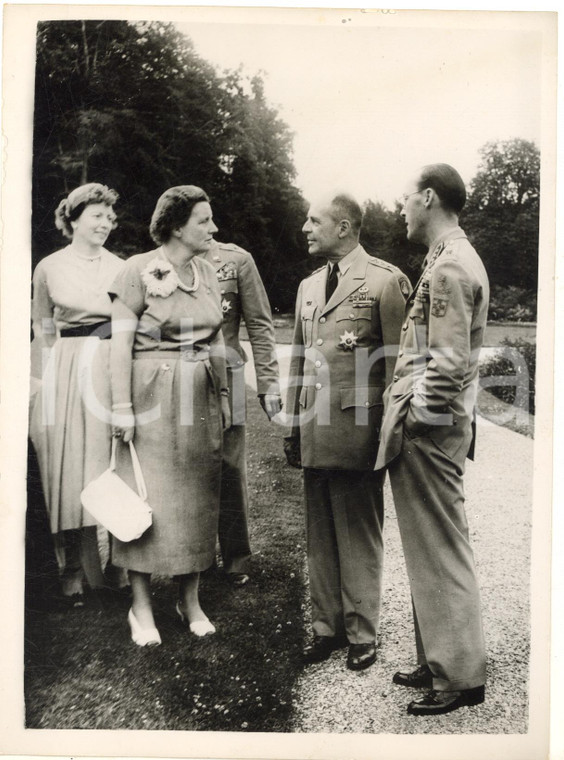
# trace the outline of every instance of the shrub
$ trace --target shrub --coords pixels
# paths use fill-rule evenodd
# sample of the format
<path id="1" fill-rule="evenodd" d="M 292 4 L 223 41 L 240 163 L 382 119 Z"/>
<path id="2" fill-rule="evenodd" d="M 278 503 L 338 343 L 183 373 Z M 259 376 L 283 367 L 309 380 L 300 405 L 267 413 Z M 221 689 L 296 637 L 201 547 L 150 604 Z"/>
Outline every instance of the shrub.
<path id="1" fill-rule="evenodd" d="M 524 373 L 528 373 L 529 384 L 527 397 L 518 401 L 519 408 L 524 408 L 532 415 L 535 411 L 536 347 L 534 343 L 521 339 L 504 339 L 495 355 L 480 364 L 480 377 L 514 377 L 514 383 L 487 386 L 487 390 L 506 403 L 514 405 L 516 401 L 517 387 L 525 383 Z M 503 349 L 514 349 L 514 351 L 508 351 Z"/>
<path id="2" fill-rule="evenodd" d="M 516 286 L 507 286 L 493 285 L 491 289 L 488 319 L 492 321 L 508 321 L 527 322 L 536 320 L 537 306 L 537 301 L 536 292 L 527 290 Z"/>

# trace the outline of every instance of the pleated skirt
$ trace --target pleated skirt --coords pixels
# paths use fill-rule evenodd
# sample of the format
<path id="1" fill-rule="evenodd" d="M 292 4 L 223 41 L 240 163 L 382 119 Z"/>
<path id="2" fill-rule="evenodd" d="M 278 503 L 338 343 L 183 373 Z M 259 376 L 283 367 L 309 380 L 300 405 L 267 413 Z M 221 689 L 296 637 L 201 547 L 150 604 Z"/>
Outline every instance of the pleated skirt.
<path id="1" fill-rule="evenodd" d="M 217 380 L 208 360 L 184 361 L 177 352 L 165 351 L 136 353 L 133 362 L 132 386 L 136 423 L 134 443 L 147 487 L 148 501 L 153 511 L 153 524 L 139 539 L 126 543 L 112 538 L 112 560 L 116 565 L 135 571 L 168 575 L 178 575 L 206 570 L 214 560 L 219 511 L 222 441 L 222 420 Z M 135 483 L 128 447 L 120 442 L 118 448 L 116 472 L 135 490 Z"/>
<path id="2" fill-rule="evenodd" d="M 49 359 L 42 373 L 43 379 L 41 387 L 35 397 L 30 416 L 30 436 L 37 454 L 46 504 L 52 533 L 93 525 L 97 523 L 81 505 L 80 496 L 82 489 L 109 467 L 111 447 L 111 397 L 109 371 L 109 359 L 110 341 L 91 337 L 60 338 L 50 351 Z"/>

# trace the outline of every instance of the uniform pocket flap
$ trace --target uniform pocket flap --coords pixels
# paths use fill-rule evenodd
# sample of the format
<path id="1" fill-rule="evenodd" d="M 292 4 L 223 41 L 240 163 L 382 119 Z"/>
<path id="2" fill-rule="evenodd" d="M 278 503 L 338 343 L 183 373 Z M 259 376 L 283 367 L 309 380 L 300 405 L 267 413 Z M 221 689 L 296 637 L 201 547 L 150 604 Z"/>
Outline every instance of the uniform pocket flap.
<path id="1" fill-rule="evenodd" d="M 301 309 L 301 316 L 302 320 L 312 320 L 317 306 L 316 304 L 304 304 Z"/>
<path id="2" fill-rule="evenodd" d="M 340 388 L 341 409 L 345 409 L 353 407 L 361 407 L 370 408 L 377 405 L 382 404 L 382 398 L 384 390 L 384 386 L 355 386 L 355 387 Z"/>

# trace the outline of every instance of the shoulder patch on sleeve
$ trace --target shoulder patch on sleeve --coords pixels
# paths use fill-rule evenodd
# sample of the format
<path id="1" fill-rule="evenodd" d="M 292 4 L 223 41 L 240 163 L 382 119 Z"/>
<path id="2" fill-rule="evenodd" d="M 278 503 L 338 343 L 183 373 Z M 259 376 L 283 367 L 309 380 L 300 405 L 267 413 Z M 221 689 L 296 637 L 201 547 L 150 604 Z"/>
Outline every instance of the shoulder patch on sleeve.
<path id="1" fill-rule="evenodd" d="M 411 287 L 409 282 L 406 276 L 402 275 L 398 279 L 400 290 L 402 294 L 407 301 L 411 292 Z"/>

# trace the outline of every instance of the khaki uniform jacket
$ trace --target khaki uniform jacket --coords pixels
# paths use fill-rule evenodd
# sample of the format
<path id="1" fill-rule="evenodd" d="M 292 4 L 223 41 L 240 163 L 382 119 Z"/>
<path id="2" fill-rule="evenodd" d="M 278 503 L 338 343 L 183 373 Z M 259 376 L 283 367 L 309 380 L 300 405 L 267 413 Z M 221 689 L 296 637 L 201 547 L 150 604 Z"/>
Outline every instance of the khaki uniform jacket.
<path id="1" fill-rule="evenodd" d="M 343 274 L 329 302 L 325 305 L 326 265 L 300 283 L 296 306 L 296 317 L 286 411 L 291 417 L 292 435 L 300 435 L 302 467 L 344 470 L 369 470 L 374 467 L 383 408 L 382 397 L 385 387 L 392 377 L 406 301 L 411 289 L 407 278 L 394 266 L 367 254 L 359 245 L 349 269 Z"/>
<path id="2" fill-rule="evenodd" d="M 240 367 L 247 361 L 247 357 L 240 343 L 239 336 L 241 318 L 244 319 L 251 344 L 254 360 L 258 395 L 270 393 L 279 393 L 279 371 L 276 356 L 276 345 L 270 305 L 264 286 L 251 254 L 234 244 L 226 244 L 215 241 L 203 258 L 214 267 L 219 283 L 222 299 L 223 321 L 222 331 L 228 352 L 228 365 L 234 368 Z"/>
<path id="3" fill-rule="evenodd" d="M 423 273 L 407 303 L 405 320 L 401 332 L 401 342 L 392 384 L 386 393 L 386 411 L 383 423 L 376 470 L 383 467 L 398 455 L 401 450 L 404 420 L 410 410 L 420 420 L 430 425 L 424 434 L 452 459 L 463 445 L 469 448 L 472 440 L 472 426 L 478 381 L 478 360 L 486 326 L 489 295 L 488 278 L 481 259 L 471 245 L 462 229 L 458 227 L 450 231 L 436 241 L 427 257 Z"/>

